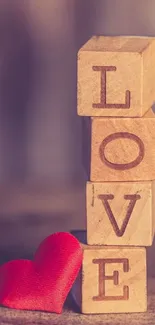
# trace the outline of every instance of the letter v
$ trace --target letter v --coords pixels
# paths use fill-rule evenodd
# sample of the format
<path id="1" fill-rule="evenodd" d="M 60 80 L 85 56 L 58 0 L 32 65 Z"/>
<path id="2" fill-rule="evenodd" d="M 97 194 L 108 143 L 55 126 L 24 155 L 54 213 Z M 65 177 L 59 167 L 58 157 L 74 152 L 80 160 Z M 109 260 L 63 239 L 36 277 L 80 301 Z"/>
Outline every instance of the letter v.
<path id="1" fill-rule="evenodd" d="M 125 231 L 131 216 L 133 210 L 137 200 L 138 200 L 142 197 L 141 196 L 136 194 L 130 195 L 124 195 L 124 199 L 126 200 L 130 200 L 125 218 L 123 221 L 121 228 L 119 229 L 118 225 L 111 209 L 109 204 L 108 200 L 112 200 L 114 199 L 114 195 L 110 194 L 102 194 L 97 196 L 99 197 L 97 198 L 101 199 L 105 209 L 110 221 L 113 228 L 115 232 L 118 237 L 122 237 Z"/>

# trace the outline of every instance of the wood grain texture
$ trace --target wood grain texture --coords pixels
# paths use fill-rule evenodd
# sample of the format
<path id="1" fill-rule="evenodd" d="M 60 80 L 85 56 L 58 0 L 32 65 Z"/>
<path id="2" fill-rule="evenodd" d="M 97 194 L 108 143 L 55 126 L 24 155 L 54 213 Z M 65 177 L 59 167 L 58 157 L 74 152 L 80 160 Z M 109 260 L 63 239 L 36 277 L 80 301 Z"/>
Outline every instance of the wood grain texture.
<path id="1" fill-rule="evenodd" d="M 154 325 L 155 309 L 155 278 L 148 278 L 148 308 L 147 312 L 141 313 L 114 314 L 107 314 L 87 315 L 81 314 L 76 306 L 73 301 L 71 295 L 67 301 L 63 311 L 61 315 L 54 314 L 41 312 L 37 311 L 27 311 L 15 310 L 3 307 L 0 307 L 0 321 L 1 325 L 22 325 L 20 324 L 29 325 L 61 325 L 95 325 L 99 325 L 103 324 L 110 325 L 122 325 L 126 324 L 135 325 Z"/>
<path id="2" fill-rule="evenodd" d="M 131 37 L 127 36 L 115 37 L 94 36 L 79 50 L 78 55 L 78 114 L 85 116 L 102 116 L 139 117 L 144 115 L 144 114 L 151 106 L 154 100 L 155 85 L 154 81 L 155 75 L 155 69 L 153 68 L 155 64 L 155 58 L 154 54 L 155 48 L 155 38 L 145 37 Z"/>
<path id="3" fill-rule="evenodd" d="M 91 164 L 90 181 L 109 181 L 138 181 L 151 180 L 155 179 L 155 152 L 154 148 L 155 138 L 155 117 L 151 118 L 92 118 L 92 130 L 91 153 Z"/>
<path id="4" fill-rule="evenodd" d="M 154 182 L 148 181 L 144 182 L 105 182 L 101 183 L 87 182 L 87 196 L 86 200 L 87 204 L 87 243 L 91 245 L 123 245 L 147 246 L 151 246 L 153 241 L 155 231 L 154 226 L 155 213 L 153 207 L 154 200 L 153 195 L 155 195 L 154 188 Z"/>
<path id="5" fill-rule="evenodd" d="M 63 325 L 97 325 L 105 324 L 108 325 L 122 325 L 126 324 L 135 325 L 154 325 L 155 307 L 155 278 L 148 278 L 148 308 L 147 312 L 141 313 L 115 314 L 96 314 L 85 315 L 80 313 L 71 296 L 67 300 L 65 306 L 61 315 L 36 311 L 27 311 L 15 310 L 3 307 L 0 307 L 0 321 L 1 325 L 22 325 L 20 324 L 29 325 Z"/>
<path id="6" fill-rule="evenodd" d="M 84 254 L 81 273 L 75 283 L 72 290 L 73 292 L 73 296 L 80 308 L 82 313 L 90 314 L 107 313 L 116 313 L 139 312 L 145 312 L 147 308 L 146 277 L 146 250 L 145 248 L 118 246 L 117 247 L 111 246 L 93 246 L 87 245 L 82 243 Z M 76 237 L 80 237 L 77 232 Z"/>

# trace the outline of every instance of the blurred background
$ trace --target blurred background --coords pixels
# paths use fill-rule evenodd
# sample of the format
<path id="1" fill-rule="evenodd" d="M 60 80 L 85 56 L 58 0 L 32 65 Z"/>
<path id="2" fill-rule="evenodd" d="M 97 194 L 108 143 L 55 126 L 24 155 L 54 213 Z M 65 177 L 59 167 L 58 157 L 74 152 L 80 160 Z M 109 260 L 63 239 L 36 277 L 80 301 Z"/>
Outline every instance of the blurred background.
<path id="1" fill-rule="evenodd" d="M 93 35 L 146 35 L 155 36 L 155 22 L 154 18 L 155 6 L 154 0 L 56 0 L 0 0 L 0 246 L 1 260 L 5 261 L 11 258 L 31 257 L 37 246 L 44 237 L 55 231 L 85 228 L 85 184 L 86 178 L 82 164 L 82 147 L 81 124 L 82 118 L 77 116 L 76 109 L 76 55 L 79 48 Z M 149 274 L 155 274 L 154 246 L 148 250 Z"/>

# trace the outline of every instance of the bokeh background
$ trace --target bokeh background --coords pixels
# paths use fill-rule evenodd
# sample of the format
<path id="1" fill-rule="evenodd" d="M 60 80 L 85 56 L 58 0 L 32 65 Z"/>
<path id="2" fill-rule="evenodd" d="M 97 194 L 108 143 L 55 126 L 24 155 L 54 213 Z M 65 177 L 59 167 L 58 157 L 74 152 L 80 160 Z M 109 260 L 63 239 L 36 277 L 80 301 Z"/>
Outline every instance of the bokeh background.
<path id="1" fill-rule="evenodd" d="M 82 164 L 82 141 L 81 124 L 82 118 L 77 116 L 76 109 L 76 54 L 81 45 L 93 35 L 148 35 L 155 36 L 155 22 L 154 18 L 155 6 L 155 0 L 32 0 L 0 0 L 0 247 L 1 261 L 5 261 L 11 258 L 31 257 L 41 240 L 52 232 L 56 231 L 85 228 L 85 184 L 86 178 Z M 149 273 L 155 275 L 155 244 L 148 252 L 148 261 Z"/>

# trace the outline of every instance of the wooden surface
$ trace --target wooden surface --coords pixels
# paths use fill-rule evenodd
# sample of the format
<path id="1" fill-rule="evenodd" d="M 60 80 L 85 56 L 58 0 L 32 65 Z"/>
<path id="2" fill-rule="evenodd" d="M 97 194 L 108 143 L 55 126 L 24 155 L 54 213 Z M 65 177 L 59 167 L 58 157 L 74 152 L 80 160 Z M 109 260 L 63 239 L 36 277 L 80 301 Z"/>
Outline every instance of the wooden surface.
<path id="1" fill-rule="evenodd" d="M 0 310 L 0 324 L 3 325 L 64 325 L 102 325 L 125 325 L 123 324 L 132 325 L 155 325 L 155 279 L 149 278 L 149 286 L 148 291 L 149 289 L 148 300 L 148 309 L 146 313 L 124 314 L 86 315 L 80 314 L 76 306 L 73 302 L 71 298 L 69 299 L 63 312 L 61 315 L 37 312 L 22 311 L 18 311 L 5 308 L 1 307 Z"/>
<path id="2" fill-rule="evenodd" d="M 155 163 L 155 152 L 154 148 L 155 138 L 155 118 L 96 118 L 92 118 L 92 133 L 91 156 L 91 166 L 90 181 L 102 181 L 106 182 L 115 181 L 136 181 L 151 180 L 155 179 L 155 171 L 154 167 Z"/>
<path id="3" fill-rule="evenodd" d="M 115 116 L 119 117 L 124 116 L 132 117 L 143 116 L 147 110 L 151 107 L 154 100 L 155 85 L 154 84 L 155 72 L 153 68 L 155 63 L 154 53 L 155 47 L 155 38 L 143 37 L 106 37 L 102 36 L 98 37 L 93 36 L 81 49 L 78 54 L 78 114 L 85 116 Z"/>
<path id="4" fill-rule="evenodd" d="M 91 245 L 120 245 L 151 246 L 153 241 L 154 233 L 154 221 L 155 215 L 153 207 L 154 198 L 153 197 L 155 194 L 153 185 L 154 181 L 148 181 L 144 182 L 102 182 L 104 183 L 96 182 L 87 182 L 87 194 L 86 198 L 87 208 L 87 243 Z"/>

